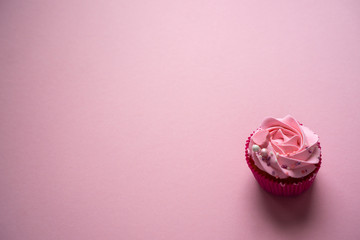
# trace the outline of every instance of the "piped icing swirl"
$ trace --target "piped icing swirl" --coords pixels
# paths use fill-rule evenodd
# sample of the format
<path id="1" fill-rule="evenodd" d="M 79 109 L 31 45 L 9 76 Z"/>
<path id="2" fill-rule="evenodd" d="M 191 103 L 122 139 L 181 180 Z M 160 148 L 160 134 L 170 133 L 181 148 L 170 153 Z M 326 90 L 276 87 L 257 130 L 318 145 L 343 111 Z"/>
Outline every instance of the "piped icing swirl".
<path id="1" fill-rule="evenodd" d="M 288 177 L 299 178 L 306 176 L 316 169 L 315 165 L 319 163 L 320 159 L 320 150 L 318 144 L 318 136 L 308 128 L 302 125 L 295 119 L 292 116 L 288 115 L 283 118 L 265 118 L 258 129 L 254 133 L 250 139 L 249 148 L 249 153 L 257 167 L 275 177 L 283 179 Z"/>

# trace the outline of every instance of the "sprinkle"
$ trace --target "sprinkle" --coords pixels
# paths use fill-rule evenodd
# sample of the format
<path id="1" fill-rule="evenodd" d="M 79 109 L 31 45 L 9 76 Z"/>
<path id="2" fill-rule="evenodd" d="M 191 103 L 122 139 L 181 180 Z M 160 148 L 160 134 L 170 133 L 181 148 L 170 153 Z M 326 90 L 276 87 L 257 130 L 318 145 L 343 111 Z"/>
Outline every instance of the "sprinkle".
<path id="1" fill-rule="evenodd" d="M 268 155 L 268 150 L 266 148 L 262 148 L 261 151 L 261 155 L 265 157 Z"/>
<path id="2" fill-rule="evenodd" d="M 273 175 L 275 175 L 275 171 L 273 169 L 272 174 Z"/>
<path id="3" fill-rule="evenodd" d="M 284 164 L 280 166 L 283 168 L 286 169 L 287 167 L 288 166 Z"/>
<path id="4" fill-rule="evenodd" d="M 254 144 L 252 147 L 252 149 L 255 153 L 256 152 L 260 151 L 260 147 L 258 145 Z"/>

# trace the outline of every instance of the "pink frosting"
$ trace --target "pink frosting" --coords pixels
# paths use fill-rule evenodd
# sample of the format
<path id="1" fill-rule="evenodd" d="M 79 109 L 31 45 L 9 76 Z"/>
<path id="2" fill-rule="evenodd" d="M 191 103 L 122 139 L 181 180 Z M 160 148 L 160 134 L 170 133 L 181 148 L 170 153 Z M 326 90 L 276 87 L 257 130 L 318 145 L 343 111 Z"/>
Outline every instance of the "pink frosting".
<path id="1" fill-rule="evenodd" d="M 250 140 L 249 149 L 249 153 L 258 168 L 266 172 L 275 177 L 284 179 L 289 177 L 298 178 L 304 177 L 314 171 L 320 158 L 320 150 L 318 146 L 318 136 L 308 128 L 302 125 L 290 115 L 283 118 L 273 118 L 271 117 L 264 119 L 260 126 L 254 133 Z M 258 145 L 258 147 L 253 145 Z"/>

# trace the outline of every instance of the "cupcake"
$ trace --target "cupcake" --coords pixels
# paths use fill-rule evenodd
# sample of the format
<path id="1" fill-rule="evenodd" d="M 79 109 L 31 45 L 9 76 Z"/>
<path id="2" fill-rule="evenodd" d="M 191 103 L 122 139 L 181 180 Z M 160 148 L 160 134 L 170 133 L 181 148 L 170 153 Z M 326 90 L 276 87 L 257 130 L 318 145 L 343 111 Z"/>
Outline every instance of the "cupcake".
<path id="1" fill-rule="evenodd" d="M 297 195 L 308 189 L 314 181 L 321 164 L 321 149 L 318 137 L 313 131 L 299 123 L 296 119 L 289 115 L 283 118 L 275 118 L 269 117 L 264 119 L 259 128 L 251 134 L 246 143 L 245 150 L 246 160 L 255 178 L 263 189 L 273 194 L 277 195 L 288 196 Z"/>

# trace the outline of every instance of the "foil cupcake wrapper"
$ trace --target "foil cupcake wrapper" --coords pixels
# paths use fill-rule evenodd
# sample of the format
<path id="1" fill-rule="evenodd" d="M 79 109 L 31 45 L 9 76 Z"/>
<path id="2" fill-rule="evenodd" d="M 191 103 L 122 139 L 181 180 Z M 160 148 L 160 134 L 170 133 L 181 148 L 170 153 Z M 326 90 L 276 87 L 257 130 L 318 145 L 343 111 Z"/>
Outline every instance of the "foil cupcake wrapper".
<path id="1" fill-rule="evenodd" d="M 252 159 L 249 154 L 248 149 L 251 137 L 255 133 L 253 132 L 249 137 L 246 142 L 245 147 L 245 154 L 247 163 L 259 185 L 266 191 L 275 195 L 284 196 L 295 196 L 300 194 L 310 188 L 313 183 L 320 168 L 322 157 L 321 152 L 319 161 L 316 168 L 313 172 L 308 175 L 304 177 L 299 179 L 291 178 L 291 180 L 287 179 L 280 179 L 276 178 L 261 170 L 257 167 Z M 318 147 L 321 149 L 320 143 L 318 143 Z"/>

